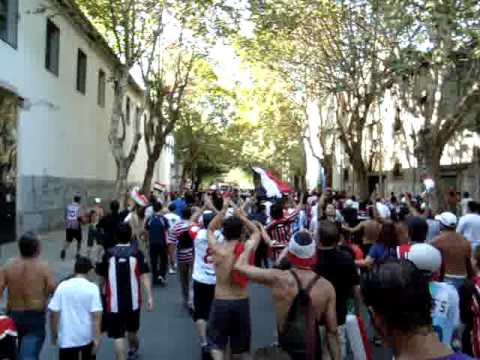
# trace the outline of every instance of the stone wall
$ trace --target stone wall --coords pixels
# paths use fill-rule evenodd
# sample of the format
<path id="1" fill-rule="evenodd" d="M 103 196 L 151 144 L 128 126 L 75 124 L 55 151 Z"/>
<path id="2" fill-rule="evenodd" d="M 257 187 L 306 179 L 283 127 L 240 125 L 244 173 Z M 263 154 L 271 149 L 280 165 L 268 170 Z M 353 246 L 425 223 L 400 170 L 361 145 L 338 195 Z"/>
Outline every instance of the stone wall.
<path id="1" fill-rule="evenodd" d="M 65 208 L 72 200 L 74 195 L 78 193 L 82 198 L 82 204 L 89 206 L 93 204 L 93 199 L 96 197 L 102 198 L 102 207 L 108 208 L 109 202 L 113 199 L 114 191 L 114 182 L 91 179 L 74 179 L 45 176 L 20 176 L 17 191 L 17 234 L 21 234 L 26 231 L 31 230 L 42 232 L 57 230 L 62 229 L 64 225 Z"/>

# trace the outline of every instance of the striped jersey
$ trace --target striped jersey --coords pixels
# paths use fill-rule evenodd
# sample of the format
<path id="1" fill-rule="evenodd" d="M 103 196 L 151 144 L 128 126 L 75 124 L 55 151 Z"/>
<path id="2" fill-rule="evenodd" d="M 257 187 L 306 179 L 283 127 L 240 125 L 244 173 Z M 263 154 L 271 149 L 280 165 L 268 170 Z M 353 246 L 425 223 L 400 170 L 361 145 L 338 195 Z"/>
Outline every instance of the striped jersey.
<path id="1" fill-rule="evenodd" d="M 167 220 L 169 225 L 168 238 L 168 242 L 173 243 L 177 242 L 176 241 L 172 230 L 176 225 L 178 223 L 181 221 L 181 217 L 179 216 L 175 213 L 168 213 L 164 215 Z"/>
<path id="2" fill-rule="evenodd" d="M 289 242 L 292 235 L 292 225 L 296 219 L 299 214 L 300 210 L 297 209 L 287 216 L 286 216 L 281 219 L 274 220 L 266 226 L 266 230 L 269 235 L 271 239 L 280 245 L 285 245 Z"/>
<path id="3" fill-rule="evenodd" d="M 97 265 L 97 273 L 106 279 L 105 284 L 106 304 L 105 311 L 112 313 L 121 313 L 139 310 L 141 306 L 142 297 L 141 296 L 141 283 L 140 279 L 141 275 L 149 272 L 149 268 L 141 251 L 128 244 L 120 244 L 109 249 L 104 256 L 101 263 Z"/>
<path id="4" fill-rule="evenodd" d="M 177 246 L 177 263 L 188 263 L 193 262 L 193 240 L 190 234 L 189 229 L 190 225 L 188 221 L 183 220 L 178 222 L 172 230 L 172 236 Z"/>

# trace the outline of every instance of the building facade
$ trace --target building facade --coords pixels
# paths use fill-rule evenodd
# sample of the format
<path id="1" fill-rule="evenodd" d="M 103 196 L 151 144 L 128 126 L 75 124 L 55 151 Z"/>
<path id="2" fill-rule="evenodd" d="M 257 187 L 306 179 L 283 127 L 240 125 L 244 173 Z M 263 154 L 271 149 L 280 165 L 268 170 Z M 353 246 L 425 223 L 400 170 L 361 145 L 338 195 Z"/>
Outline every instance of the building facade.
<path id="1" fill-rule="evenodd" d="M 56 229 L 62 226 L 64 219 L 64 207 L 78 192 L 87 204 L 95 197 L 100 197 L 106 203 L 114 197 L 113 186 L 116 174 L 116 166 L 110 148 L 108 137 L 113 101 L 113 84 L 111 73 L 118 61 L 101 37 L 75 6 L 65 0 L 48 2 L 40 0 L 19 1 L 15 0 L 0 0 L 0 99 L 11 105 L 0 105 L 0 120 L 12 140 L 2 145 L 2 201 L 10 204 L 18 232 L 30 229 L 45 231 Z M 132 122 L 141 107 L 143 95 L 142 89 L 132 80 L 123 103 L 128 122 Z M 170 174 L 173 164 L 173 140 L 169 139 L 157 167 L 155 179 L 170 187 Z M 129 182 L 134 184 L 142 182 L 146 160 L 145 144 L 142 139 L 136 158 L 129 172 Z M 133 133 L 127 130 L 126 147 Z M 11 219 L 12 213 L 1 216 L 5 219 Z M 55 11 L 59 5 L 62 11 Z"/>
<path id="2" fill-rule="evenodd" d="M 423 122 L 402 109 L 391 94 L 387 92 L 380 103 L 374 106 L 367 121 L 364 132 L 363 158 L 367 161 L 373 152 L 371 171 L 369 175 L 370 192 L 376 187 L 385 194 L 405 192 L 423 192 L 422 176 L 427 175 L 423 169 L 419 167 L 414 153 L 416 136 Z M 333 188 L 351 193 L 356 193 L 354 172 L 336 131 L 336 109 L 334 100 L 330 97 L 321 101 L 315 100 L 308 105 L 308 121 L 310 132 L 310 143 L 305 145 L 307 157 L 307 182 L 309 189 L 316 188 L 321 181 L 321 167 L 319 159 L 331 159 L 330 169 L 325 169 L 325 173 L 330 173 L 329 182 Z M 445 147 L 441 160 L 441 172 L 442 180 L 447 189 L 458 191 L 468 191 L 472 194 L 479 194 L 480 176 L 477 169 L 479 160 L 474 157 L 475 148 L 480 146 L 480 137 L 477 133 L 466 130 L 457 134 Z M 319 139 L 323 139 L 323 147 L 320 143 Z"/>

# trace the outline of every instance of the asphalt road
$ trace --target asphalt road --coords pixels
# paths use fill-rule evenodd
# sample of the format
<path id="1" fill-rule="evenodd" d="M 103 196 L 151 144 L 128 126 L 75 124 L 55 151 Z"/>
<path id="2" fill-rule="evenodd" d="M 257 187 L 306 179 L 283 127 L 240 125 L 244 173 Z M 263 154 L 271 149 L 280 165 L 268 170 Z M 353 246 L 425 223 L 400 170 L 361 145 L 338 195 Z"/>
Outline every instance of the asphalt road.
<path id="1" fill-rule="evenodd" d="M 187 311 L 182 307 L 181 302 L 179 283 L 176 275 L 170 275 L 167 287 L 163 288 L 154 288 L 154 295 L 155 309 L 152 313 L 142 312 L 140 335 L 141 341 L 141 360 L 192 360 L 201 359 L 200 350 L 194 324 Z M 251 284 L 250 289 L 250 301 L 252 325 L 252 349 L 267 346 L 275 342 L 276 338 L 275 318 L 269 290 L 261 286 Z M 63 232 L 46 234 L 43 238 L 42 246 L 43 252 L 42 257 L 49 262 L 59 280 L 69 275 L 73 268 L 73 247 L 68 254 L 66 261 L 60 261 L 59 254 L 63 238 Z M 111 340 L 104 337 L 97 359 L 102 360 L 114 360 Z M 17 254 L 16 244 L 11 243 L 0 247 L 0 265 L 4 264 L 7 259 Z M 45 360 L 52 360 L 57 358 L 57 351 L 51 344 L 48 334 L 40 359 Z M 392 358 L 388 351 L 382 348 L 374 348 L 374 360 L 388 360 Z"/>

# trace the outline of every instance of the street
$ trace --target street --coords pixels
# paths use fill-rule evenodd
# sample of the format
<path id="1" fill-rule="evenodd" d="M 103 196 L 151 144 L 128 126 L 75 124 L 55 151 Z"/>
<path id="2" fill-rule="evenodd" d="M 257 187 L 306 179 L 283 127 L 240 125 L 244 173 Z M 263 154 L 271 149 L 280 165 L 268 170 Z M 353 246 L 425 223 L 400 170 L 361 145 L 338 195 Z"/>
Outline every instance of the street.
<path id="1" fill-rule="evenodd" d="M 141 323 L 141 359 L 168 359 L 183 360 L 200 359 L 200 351 L 193 321 L 181 304 L 179 283 L 175 275 L 169 275 L 167 288 L 154 287 L 155 310 L 151 313 L 143 312 Z M 258 285 L 250 284 L 251 302 L 252 338 L 252 349 L 267 346 L 275 342 L 275 318 L 271 298 L 267 289 Z M 73 260 L 74 250 L 72 246 L 67 256 L 67 260 L 63 262 L 59 259 L 59 251 L 63 237 L 63 232 L 55 232 L 42 236 L 42 258 L 48 261 L 53 268 L 59 281 L 72 273 L 74 261 Z M 97 358 L 103 360 L 114 360 L 111 340 L 105 337 L 104 338 Z M 1 247 L 1 264 L 4 264 L 7 259 L 17 254 L 16 243 L 10 243 Z M 56 349 L 51 345 L 49 333 L 42 352 L 41 360 L 50 360 L 56 358 Z M 378 348 L 374 348 L 374 360 L 390 359 L 385 350 Z"/>

